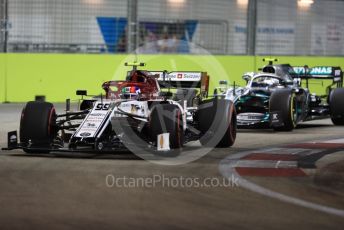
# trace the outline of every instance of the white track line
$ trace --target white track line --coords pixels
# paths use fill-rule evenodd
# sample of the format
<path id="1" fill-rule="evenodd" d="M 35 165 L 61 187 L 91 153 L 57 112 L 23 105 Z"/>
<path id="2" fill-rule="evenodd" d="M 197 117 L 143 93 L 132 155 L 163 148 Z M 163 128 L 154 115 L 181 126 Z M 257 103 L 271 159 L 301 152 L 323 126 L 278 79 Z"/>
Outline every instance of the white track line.
<path id="1" fill-rule="evenodd" d="M 235 168 L 235 167 L 254 168 L 297 168 L 297 161 L 287 161 L 267 160 L 238 160 L 232 162 L 231 167 Z"/>
<path id="2" fill-rule="evenodd" d="M 227 157 L 220 162 L 219 166 L 219 170 L 222 175 L 230 180 L 233 176 L 237 178 L 239 182 L 239 186 L 240 186 L 256 193 L 272 198 L 285 202 L 319 211 L 329 214 L 335 215 L 337 216 L 344 217 L 344 210 L 334 208 L 314 203 L 297 198 L 293 197 L 277 192 L 271 190 L 251 182 L 245 179 L 238 174 L 235 169 L 235 163 L 240 159 L 253 153 L 253 151 L 248 152 L 244 152 Z M 261 152 L 265 152 L 263 148 Z"/>
<path id="3" fill-rule="evenodd" d="M 337 140 L 332 140 L 324 141 L 321 143 L 333 143 L 340 144 L 344 144 L 344 139 L 335 139 Z"/>

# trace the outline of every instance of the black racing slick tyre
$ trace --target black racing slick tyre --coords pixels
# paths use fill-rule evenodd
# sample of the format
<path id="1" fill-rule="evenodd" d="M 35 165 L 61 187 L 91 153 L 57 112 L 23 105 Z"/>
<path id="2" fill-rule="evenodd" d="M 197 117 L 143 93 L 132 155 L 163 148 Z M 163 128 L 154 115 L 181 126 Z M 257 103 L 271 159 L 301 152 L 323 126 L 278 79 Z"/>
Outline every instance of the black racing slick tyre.
<path id="1" fill-rule="evenodd" d="M 270 98 L 270 112 L 275 113 L 273 112 L 277 112 L 279 115 L 279 119 L 282 123 L 282 125 L 280 126 L 273 126 L 272 128 L 276 131 L 291 131 L 296 127 L 297 115 L 296 100 L 295 95 L 292 91 L 292 90 L 287 89 L 284 89 L 273 92 Z"/>
<path id="2" fill-rule="evenodd" d="M 213 100 L 206 101 L 201 104 L 197 113 L 198 124 L 199 123 L 198 127 L 201 132 L 202 136 L 200 139 L 202 146 L 210 147 L 227 148 L 233 145 L 236 139 L 236 132 L 237 124 L 236 111 L 234 106 L 232 102 L 228 100 L 222 99 L 218 99 L 214 98 Z"/>
<path id="3" fill-rule="evenodd" d="M 27 153 L 49 153 L 49 150 L 57 133 L 56 128 L 56 113 L 53 104 L 45 102 L 40 102 L 37 101 L 33 102 L 28 102 L 22 111 L 20 125 L 20 141 L 24 148 L 22 149 Z"/>
<path id="4" fill-rule="evenodd" d="M 156 142 L 158 135 L 165 133 L 169 133 L 170 149 L 182 149 L 184 142 L 184 136 L 183 121 L 182 112 L 178 106 L 170 104 L 157 104 L 153 109 L 150 118 L 151 138 L 153 142 Z M 157 145 L 161 143 L 157 143 Z"/>
<path id="5" fill-rule="evenodd" d="M 228 119 L 224 125 L 227 127 L 226 133 L 225 134 L 218 145 L 216 146 L 219 148 L 226 148 L 230 147 L 234 144 L 236 139 L 236 135 L 237 131 L 236 132 L 237 124 L 237 120 L 236 115 L 237 117 L 236 111 L 234 106 L 231 106 L 228 116 Z M 223 111 L 225 115 L 226 117 L 227 115 L 227 111 Z"/>
<path id="6" fill-rule="evenodd" d="M 330 111 L 331 119 L 334 125 L 343 126 L 344 124 L 344 88 L 337 88 L 332 90 L 329 97 Z"/>

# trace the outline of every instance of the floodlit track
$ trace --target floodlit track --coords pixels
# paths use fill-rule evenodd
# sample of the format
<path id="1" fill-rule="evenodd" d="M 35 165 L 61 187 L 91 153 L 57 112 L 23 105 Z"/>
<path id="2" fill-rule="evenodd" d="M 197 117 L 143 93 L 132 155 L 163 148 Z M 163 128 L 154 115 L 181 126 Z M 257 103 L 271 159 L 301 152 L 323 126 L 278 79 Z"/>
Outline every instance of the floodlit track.
<path id="1" fill-rule="evenodd" d="M 344 209 L 344 194 L 343 177 L 344 151 L 342 146 L 338 145 L 335 150 L 327 151 L 328 146 L 302 151 L 302 146 L 294 144 L 318 140 L 332 140 L 344 137 L 344 127 L 334 127 L 329 120 L 320 120 L 303 124 L 291 133 L 276 133 L 271 130 L 240 130 L 234 147 L 229 149 L 216 149 L 198 161 L 180 166 L 168 166 L 156 165 L 140 159 L 129 153 L 106 155 L 72 154 L 28 155 L 20 151 L 0 151 L 0 229 L 46 228 L 53 229 L 89 228 L 94 229 L 191 229 L 288 229 L 292 228 L 303 229 L 342 229 L 344 222 L 343 216 L 332 213 L 269 196 L 268 191 L 321 207 L 327 207 L 340 212 Z M 18 104 L 0 105 L 0 146 L 5 148 L 6 132 L 18 129 L 20 113 L 22 105 Z M 117 186 L 112 183 L 114 178 L 133 180 L 140 178 L 162 179 L 166 180 L 151 186 L 139 184 L 135 186 L 124 186 L 123 180 Z M 228 186 L 201 184 L 174 184 L 170 181 L 179 181 L 191 178 L 203 182 L 209 178 L 222 183 L 223 175 L 234 181 Z M 227 166 L 233 164 L 234 159 L 239 177 L 226 170 Z M 263 188 L 259 192 L 249 188 L 247 183 Z M 246 183 L 240 184 L 240 179 Z"/>

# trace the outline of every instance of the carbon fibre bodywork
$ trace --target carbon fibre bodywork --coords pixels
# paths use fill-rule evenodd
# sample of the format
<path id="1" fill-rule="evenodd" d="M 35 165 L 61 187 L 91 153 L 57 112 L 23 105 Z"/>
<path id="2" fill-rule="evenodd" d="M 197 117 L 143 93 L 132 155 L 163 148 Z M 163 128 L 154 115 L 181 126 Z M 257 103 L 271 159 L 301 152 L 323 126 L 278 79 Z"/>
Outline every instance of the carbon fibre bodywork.
<path id="1" fill-rule="evenodd" d="M 70 99 L 67 100 L 65 113 L 56 114 L 53 104 L 46 102 L 28 102 L 22 112 L 19 139 L 16 131 L 8 133 L 8 150 L 20 148 L 29 153 L 47 153 L 52 151 L 85 152 L 114 152 L 119 150 L 138 149 L 150 151 L 162 151 L 176 150 L 176 154 L 188 142 L 198 140 L 206 144 L 207 136 L 215 136 L 214 146 L 220 145 L 228 147 L 234 144 L 236 132 L 236 119 L 234 106 L 232 102 L 226 99 L 217 100 L 213 98 L 208 98 L 208 92 L 209 76 L 204 72 L 183 72 L 151 71 L 137 70 L 135 63 L 133 70 L 129 72 L 125 81 L 107 81 L 102 86 L 106 96 L 83 98 L 88 96 L 86 90 L 78 90 L 77 95 L 82 96 L 80 107 L 75 110 L 71 110 Z M 219 119 L 208 119 L 211 114 Z M 220 115 L 215 116 L 218 111 Z"/>
<path id="2" fill-rule="evenodd" d="M 283 125 L 283 121 L 279 119 L 279 111 L 274 111 L 270 107 L 271 98 L 277 91 L 286 90 L 290 90 L 294 101 L 295 106 L 292 110 L 295 126 L 300 122 L 317 119 L 328 118 L 331 113 L 329 103 L 329 95 L 333 87 L 342 87 L 343 75 L 339 67 L 317 67 L 313 68 L 303 67 L 307 69 L 303 70 L 299 67 L 293 67 L 288 64 L 278 65 L 274 65 L 271 63 L 260 70 L 263 72 L 255 73 L 248 73 L 244 74 L 243 78 L 247 83 L 245 87 L 228 87 L 223 94 L 218 96 L 224 96 L 234 102 L 237 112 L 237 120 L 238 128 L 273 128 Z M 333 84 L 327 88 L 328 95 L 317 95 L 310 92 L 308 88 L 302 87 L 302 81 L 307 80 L 306 85 L 308 86 L 308 79 L 333 79 Z"/>

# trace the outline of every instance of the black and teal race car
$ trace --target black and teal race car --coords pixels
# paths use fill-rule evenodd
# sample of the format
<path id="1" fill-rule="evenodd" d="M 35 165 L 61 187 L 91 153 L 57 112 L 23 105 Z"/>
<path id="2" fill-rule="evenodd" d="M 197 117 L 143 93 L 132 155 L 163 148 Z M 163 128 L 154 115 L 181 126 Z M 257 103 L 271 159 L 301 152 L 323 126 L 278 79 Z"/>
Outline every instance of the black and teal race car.
<path id="1" fill-rule="evenodd" d="M 277 131 L 291 131 L 301 122 L 318 119 L 328 118 L 330 117 L 335 125 L 344 125 L 344 102 L 343 73 L 340 67 L 333 67 L 327 66 L 310 68 L 306 66 L 302 67 L 293 67 L 288 64 L 274 64 L 272 60 L 269 60 L 269 64 L 263 68 L 260 73 L 248 73 L 244 74 L 243 78 L 247 83 L 245 87 L 231 87 L 223 90 L 221 95 L 218 93 L 221 89 L 216 89 L 215 95 L 218 96 L 223 96 L 233 101 L 236 107 L 238 128 L 272 128 Z M 326 89 L 325 95 L 319 95 L 310 92 L 309 87 L 310 81 L 321 80 L 329 80 L 331 83 Z"/>

